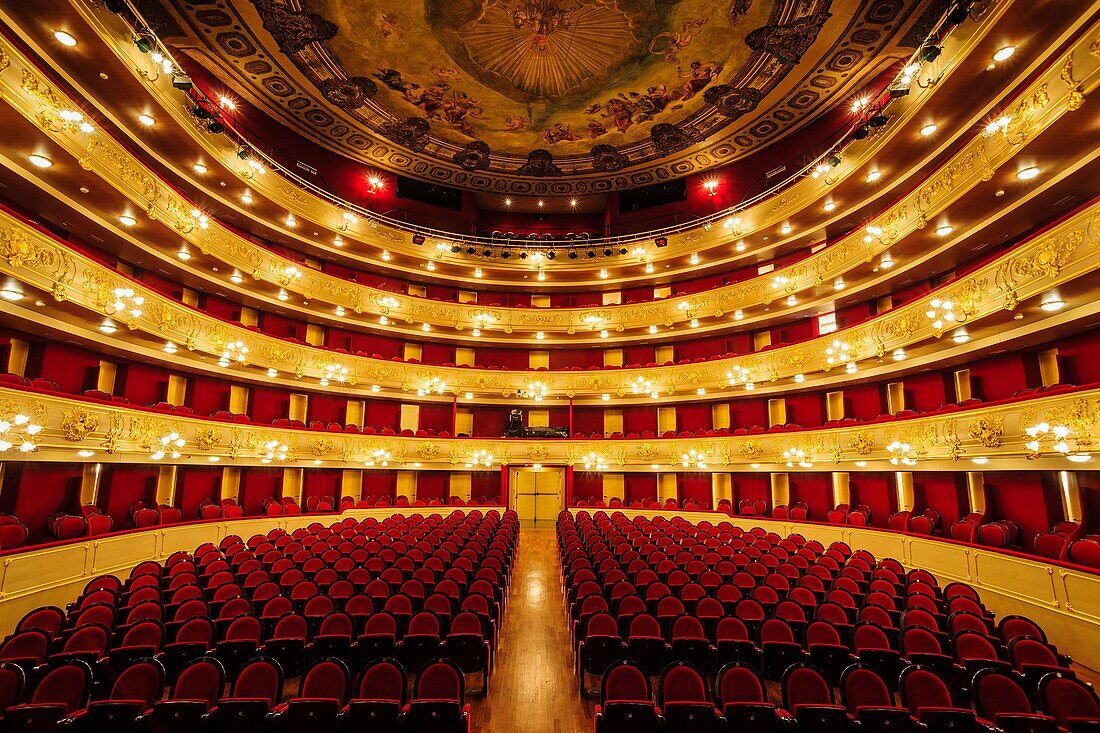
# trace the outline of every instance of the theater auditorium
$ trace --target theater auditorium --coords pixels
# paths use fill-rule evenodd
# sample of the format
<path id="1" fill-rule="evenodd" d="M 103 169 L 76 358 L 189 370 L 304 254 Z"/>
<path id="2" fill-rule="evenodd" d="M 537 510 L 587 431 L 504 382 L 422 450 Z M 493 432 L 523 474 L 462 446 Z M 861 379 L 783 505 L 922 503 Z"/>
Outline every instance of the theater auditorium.
<path id="1" fill-rule="evenodd" d="M 1100 727 L 1100 201 L 1100 0 L 0 0 L 0 733 L 1098 733 Z"/>

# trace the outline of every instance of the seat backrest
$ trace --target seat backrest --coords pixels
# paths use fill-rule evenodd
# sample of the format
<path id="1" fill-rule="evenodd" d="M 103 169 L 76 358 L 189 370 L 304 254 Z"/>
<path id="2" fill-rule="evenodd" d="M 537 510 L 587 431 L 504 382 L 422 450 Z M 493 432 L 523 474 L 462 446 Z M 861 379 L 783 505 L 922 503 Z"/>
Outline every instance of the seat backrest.
<path id="1" fill-rule="evenodd" d="M 367 666 L 361 674 L 355 699 L 361 699 L 380 700 L 398 702 L 404 705 L 407 686 L 405 669 L 396 661 L 391 659 L 379 659 Z"/>
<path id="2" fill-rule="evenodd" d="M 37 629 L 32 629 L 17 633 L 9 638 L 0 649 L 0 660 L 6 660 L 27 659 L 34 660 L 35 664 L 40 663 L 44 659 L 49 647 L 50 639 L 46 633 Z"/>
<path id="3" fill-rule="evenodd" d="M 766 689 L 762 680 L 756 671 L 749 667 L 739 663 L 725 665 L 718 673 L 716 695 L 720 704 L 724 705 L 728 703 L 763 703 L 767 701 Z"/>
<path id="4" fill-rule="evenodd" d="M 792 643 L 795 641 L 793 632 L 790 626 L 785 620 L 777 618 L 768 618 L 760 625 L 759 635 L 761 643 L 775 642 L 786 643 Z"/>
<path id="5" fill-rule="evenodd" d="M 855 664 L 847 668 L 842 675 L 840 688 L 843 701 L 849 713 L 854 715 L 860 708 L 869 707 L 894 707 L 893 696 L 884 680 L 876 670 L 861 664 Z"/>
<path id="6" fill-rule="evenodd" d="M 981 660 L 995 660 L 1000 659 L 997 650 L 985 635 L 973 632 L 965 631 L 955 637 L 954 644 L 956 658 L 960 661 L 972 659 Z"/>
<path id="7" fill-rule="evenodd" d="M 418 700 L 448 701 L 461 704 L 464 698 L 464 679 L 462 673 L 454 663 L 446 660 L 437 659 L 429 663 L 420 671 L 415 680 L 413 699 Z"/>
<path id="8" fill-rule="evenodd" d="M 652 691 L 649 678 L 641 668 L 630 662 L 618 662 L 607 669 L 603 678 L 601 692 L 602 703 L 606 705 L 607 701 L 628 702 L 649 702 L 652 698 Z"/>
<path id="9" fill-rule="evenodd" d="M 1039 625 L 1030 619 L 1020 615 L 1008 615 L 1001 618 L 998 624 L 1001 637 L 1005 643 L 1010 643 L 1013 639 L 1023 636 L 1031 637 L 1046 642 L 1046 634 Z"/>
<path id="10" fill-rule="evenodd" d="M 888 650 L 892 648 L 888 637 L 879 625 L 868 622 L 856 624 L 852 632 L 852 647 L 857 654 L 863 650 Z"/>
<path id="11" fill-rule="evenodd" d="M 801 705 L 833 705 L 833 694 L 831 686 L 821 672 L 808 664 L 796 664 L 787 669 L 783 676 L 782 686 L 784 705 L 788 710 L 792 710 Z"/>
<path id="12" fill-rule="evenodd" d="M 195 616 L 184 622 L 179 628 L 174 641 L 182 643 L 201 643 L 212 644 L 215 636 L 215 629 L 213 621 L 205 616 Z"/>
<path id="13" fill-rule="evenodd" d="M 241 616 L 234 619 L 230 624 L 225 634 L 225 640 L 230 641 L 252 641 L 259 642 L 262 635 L 262 626 L 260 622 L 257 618 L 250 616 Z"/>
<path id="14" fill-rule="evenodd" d="M 942 679 L 932 670 L 919 666 L 911 666 L 904 670 L 900 679 L 900 691 L 903 705 L 908 708 L 913 715 L 918 717 L 921 710 L 925 708 L 949 708 L 953 707 L 952 697 L 949 689 Z"/>
<path id="15" fill-rule="evenodd" d="M 36 687 L 30 702 L 34 704 L 50 704 L 62 706 L 66 713 L 86 707 L 90 692 L 92 680 L 92 670 L 84 661 L 72 660 L 47 671 Z"/>
<path id="16" fill-rule="evenodd" d="M 225 684 L 225 673 L 221 662 L 212 656 L 203 656 L 191 662 L 184 668 L 172 689 L 169 699 L 176 700 L 191 700 L 204 702 L 208 710 L 220 699 Z"/>
<path id="17" fill-rule="evenodd" d="M 161 697 L 165 680 L 165 671 L 163 665 L 157 660 L 153 658 L 145 658 L 138 661 L 126 667 L 119 675 L 112 686 L 110 699 L 114 700 L 141 701 L 144 709 L 152 707 L 153 703 Z"/>
<path id="18" fill-rule="evenodd" d="M 708 701 L 705 681 L 701 673 L 690 665 L 681 663 L 671 665 L 662 672 L 659 687 L 660 694 L 659 703 L 663 705 L 669 703 L 704 703 Z"/>
<path id="19" fill-rule="evenodd" d="M 1071 719 L 1100 719 L 1100 703 L 1091 687 L 1076 679 L 1060 672 L 1054 672 L 1043 677 L 1039 684 L 1039 699 L 1041 708 L 1057 720 L 1064 729 L 1072 729 Z"/>
<path id="20" fill-rule="evenodd" d="M 281 696 L 283 685 L 283 674 L 281 668 L 274 659 L 263 657 L 257 657 L 245 663 L 233 685 L 231 696 L 235 698 L 248 698 L 263 699 L 268 701 L 269 706 L 273 707 Z"/>
<path id="21" fill-rule="evenodd" d="M 347 667 L 342 661 L 332 658 L 325 658 L 319 660 L 308 669 L 302 680 L 298 696 L 302 698 L 337 700 L 341 705 L 346 702 L 350 684 L 350 675 Z"/>
<path id="22" fill-rule="evenodd" d="M 26 676 L 21 667 L 12 663 L 0 663 L 0 717 L 8 708 L 22 700 L 23 695 L 26 684 Z"/>
<path id="23" fill-rule="evenodd" d="M 308 624 L 303 616 L 296 614 L 286 614 L 280 618 L 276 624 L 272 634 L 272 639 L 306 639 L 308 632 Z"/>
<path id="24" fill-rule="evenodd" d="M 1028 715 L 1034 712 L 1026 691 L 1013 676 L 1003 671 L 994 669 L 982 669 L 975 675 L 971 685 L 971 691 L 977 712 L 986 719 L 995 720 L 997 715 L 1006 714 L 1017 714 Z"/>
<path id="25" fill-rule="evenodd" d="M 126 631 L 119 646 L 123 647 L 144 646 L 151 647 L 158 651 L 162 648 L 164 636 L 164 629 L 162 624 L 157 621 L 147 620 L 136 624 Z"/>

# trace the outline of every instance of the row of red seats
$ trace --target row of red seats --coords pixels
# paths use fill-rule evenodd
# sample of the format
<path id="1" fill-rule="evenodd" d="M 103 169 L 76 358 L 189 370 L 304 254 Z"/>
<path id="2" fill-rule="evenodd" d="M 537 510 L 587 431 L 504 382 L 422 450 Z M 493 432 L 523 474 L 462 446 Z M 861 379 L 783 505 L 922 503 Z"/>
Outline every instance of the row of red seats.
<path id="1" fill-rule="evenodd" d="M 737 528 L 701 524 L 699 534 L 679 538 L 677 556 L 669 558 L 674 539 L 663 531 L 663 520 L 653 525 L 638 517 L 639 527 L 617 514 L 618 524 L 597 514 L 597 523 L 582 513 L 575 522 L 567 516 L 561 520 L 564 575 L 578 649 L 578 663 L 582 676 L 626 655 L 655 675 L 673 656 L 686 654 L 705 671 L 732 660 L 761 665 L 766 677 L 773 678 L 801 654 L 809 654 L 836 679 L 849 661 L 868 651 L 879 661 L 915 654 L 949 672 L 956 665 L 1045 665 L 1058 668 L 1065 661 L 1047 643 L 1039 626 L 1013 616 L 995 630 L 993 619 L 970 586 L 955 582 L 940 592 L 933 576 L 921 570 L 903 574 L 900 565 L 890 559 L 876 563 L 867 551 L 852 552 L 839 542 L 827 550 L 793 535 L 783 541 L 762 531 L 733 536 Z M 602 560 L 577 548 L 577 541 L 597 548 Z M 635 534 L 635 544 L 628 543 L 620 528 Z M 589 640 L 588 624 L 596 622 L 595 635 Z M 691 526 L 678 518 L 670 526 Z"/>
<path id="2" fill-rule="evenodd" d="M 193 553 L 174 553 L 163 567 L 150 561 L 136 567 L 125 585 L 111 575 L 95 579 L 66 615 L 49 607 L 29 614 L 0 650 L 0 659 L 34 670 L 76 659 L 92 663 L 109 679 L 116 679 L 120 666 L 151 654 L 166 665 L 173 678 L 190 659 L 212 652 L 234 676 L 243 662 L 256 653 L 271 655 L 296 676 L 304 662 L 330 656 L 356 668 L 387 655 L 400 657 L 415 669 L 441 652 L 450 655 L 469 672 L 483 672 L 487 691 L 491 652 L 518 531 L 516 515 L 472 512 L 468 515 L 395 517 L 359 523 L 349 518 L 326 529 L 318 523 L 290 535 L 280 530 L 252 537 L 246 544 L 231 535 L 218 547 L 207 543 Z M 440 593 L 450 583 L 452 595 Z M 433 598 L 444 602 L 431 607 Z"/>
<path id="3" fill-rule="evenodd" d="M 225 693 L 227 674 L 215 657 L 203 656 L 190 661 L 173 683 L 166 699 L 162 699 L 168 682 L 166 670 L 154 656 L 137 659 L 120 671 L 105 696 L 96 695 L 95 672 L 86 662 L 74 658 L 49 669 L 33 687 L 17 665 L 0 664 L 0 723 L 8 732 L 37 733 L 56 729 L 81 733 L 148 729 L 162 733 L 191 733 L 198 731 L 253 733 L 268 730 L 284 733 L 310 733 L 319 730 L 423 731 L 427 733 L 469 733 L 469 708 L 464 702 L 465 682 L 462 668 L 447 659 L 433 659 L 418 671 L 409 697 L 406 670 L 394 659 L 379 659 L 362 670 L 353 688 L 351 671 L 339 659 L 323 658 L 310 665 L 297 686 L 287 686 L 285 672 L 276 659 L 261 655 L 246 661 Z"/>
<path id="4" fill-rule="evenodd" d="M 779 680 L 786 670 L 814 661 L 826 686 L 837 685 L 845 669 L 855 662 L 871 665 L 893 680 L 906 665 L 919 663 L 940 676 L 953 699 L 969 700 L 974 673 L 988 669 L 1007 677 L 1023 691 L 1035 693 L 1042 678 L 1073 679 L 1073 674 L 1036 624 L 1021 617 L 1005 617 L 996 627 L 972 588 L 956 582 L 940 590 L 931 574 L 917 570 L 904 575 L 895 560 L 877 562 L 865 551 L 852 552 L 840 542 L 827 550 L 793 535 L 784 541 L 759 529 L 737 538 L 728 523 L 691 525 L 684 520 L 654 520 L 597 514 L 595 520 L 582 512 L 575 520 L 564 514 L 558 524 L 565 586 L 578 645 L 577 657 L 582 693 L 586 674 L 599 674 L 616 664 L 631 663 L 652 677 L 673 660 L 689 661 L 705 675 L 730 662 L 760 671 L 768 679 Z M 767 547 L 759 557 L 817 559 L 802 577 L 833 578 L 833 587 L 823 603 L 820 595 L 792 596 L 807 585 L 790 589 L 787 600 L 755 595 L 769 585 L 756 585 L 748 599 L 737 593 L 724 595 L 720 567 L 733 544 L 737 552 Z M 765 575 L 768 565 L 761 563 L 757 577 L 766 577 L 772 591 L 789 585 L 781 573 Z M 863 592 L 864 605 L 853 618 L 852 596 Z M 952 656 L 945 654 L 946 630 L 953 631 Z M 906 608 L 898 614 L 903 591 Z M 669 585 L 680 588 L 677 599 Z"/>
<path id="5" fill-rule="evenodd" d="M 752 733 L 790 732 L 847 733 L 854 731 L 928 731 L 932 733 L 965 731 L 995 733 L 1006 731 L 1060 731 L 1064 733 L 1086 733 L 1100 721 L 1100 702 L 1090 686 L 1055 671 L 1044 677 L 1034 701 L 1012 674 L 987 668 L 976 673 L 970 684 L 975 694 L 972 708 L 954 698 L 948 685 L 933 670 L 915 664 L 905 668 L 894 682 L 869 665 L 854 663 L 844 670 L 839 683 L 839 705 L 832 685 L 815 666 L 796 662 L 784 671 L 781 685 L 782 707 L 770 702 L 767 687 L 756 671 L 736 662 L 725 666 L 711 680 L 689 663 L 680 661 L 669 664 L 660 674 L 655 696 L 649 674 L 631 662 L 620 662 L 609 669 L 601 688 L 601 701 L 595 710 L 596 733 L 692 733 L 726 731 Z"/>

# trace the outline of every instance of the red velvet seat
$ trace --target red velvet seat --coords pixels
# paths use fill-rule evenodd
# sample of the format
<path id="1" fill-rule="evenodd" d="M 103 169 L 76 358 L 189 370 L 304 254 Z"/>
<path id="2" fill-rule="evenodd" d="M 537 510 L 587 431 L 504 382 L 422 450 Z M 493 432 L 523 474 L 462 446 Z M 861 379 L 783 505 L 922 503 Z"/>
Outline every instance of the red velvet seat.
<path id="1" fill-rule="evenodd" d="M 630 662 L 615 663 L 605 673 L 601 688 L 601 701 L 595 712 L 595 733 L 655 733 L 659 730 L 659 713 L 652 701 L 652 691 L 649 678 L 641 668 Z"/>

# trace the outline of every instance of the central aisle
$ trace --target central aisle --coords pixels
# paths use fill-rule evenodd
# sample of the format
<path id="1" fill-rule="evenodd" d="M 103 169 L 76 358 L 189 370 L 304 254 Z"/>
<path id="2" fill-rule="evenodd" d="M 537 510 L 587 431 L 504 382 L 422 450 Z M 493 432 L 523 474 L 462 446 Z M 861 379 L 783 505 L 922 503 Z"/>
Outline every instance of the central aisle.
<path id="1" fill-rule="evenodd" d="M 573 672 L 569 636 L 566 626 L 554 529 L 522 527 L 508 604 L 490 684 L 490 696 L 472 703 L 473 730 L 483 733 L 588 733 L 591 729 L 595 700 L 581 701 L 576 678 Z"/>

